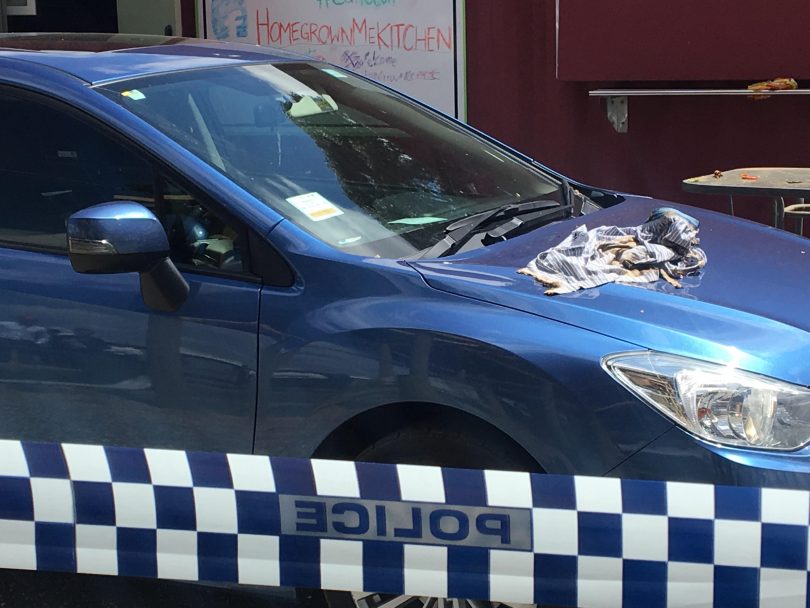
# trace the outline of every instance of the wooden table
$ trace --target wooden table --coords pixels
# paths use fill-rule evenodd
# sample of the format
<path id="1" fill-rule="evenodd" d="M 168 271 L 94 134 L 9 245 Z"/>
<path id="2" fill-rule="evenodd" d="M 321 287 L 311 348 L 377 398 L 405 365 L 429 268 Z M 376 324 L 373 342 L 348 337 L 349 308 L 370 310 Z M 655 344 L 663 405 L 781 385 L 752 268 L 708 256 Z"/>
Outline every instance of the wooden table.
<path id="1" fill-rule="evenodd" d="M 729 197 L 731 215 L 734 215 L 733 196 L 764 196 L 772 198 L 774 207 L 774 227 L 784 228 L 785 198 L 795 198 L 802 202 L 805 197 L 810 197 L 810 168 L 768 167 L 752 167 L 722 171 L 719 176 L 713 174 L 690 178 L 683 180 L 682 184 L 684 191 L 703 194 L 722 195 Z"/>

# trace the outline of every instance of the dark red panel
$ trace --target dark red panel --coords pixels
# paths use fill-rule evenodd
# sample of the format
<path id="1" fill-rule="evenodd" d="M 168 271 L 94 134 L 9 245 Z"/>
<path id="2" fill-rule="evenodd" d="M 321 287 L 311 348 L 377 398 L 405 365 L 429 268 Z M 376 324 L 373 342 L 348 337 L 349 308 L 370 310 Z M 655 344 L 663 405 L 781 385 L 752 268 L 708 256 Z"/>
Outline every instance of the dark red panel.
<path id="1" fill-rule="evenodd" d="M 180 35 L 190 37 L 198 36 L 196 24 L 196 5 L 195 0 L 180 0 L 181 12 L 181 28 Z"/>
<path id="2" fill-rule="evenodd" d="M 693 80 L 758 80 L 779 77 L 810 78 L 810 41 L 807 27 L 810 10 L 809 0 L 622 0 L 559 0 L 559 77 L 564 80 L 598 81 Z"/>
<path id="3" fill-rule="evenodd" d="M 810 101 L 807 97 L 782 97 L 759 101 L 736 97 L 651 97 L 630 99 L 629 134 L 619 134 L 609 125 L 599 99 L 587 96 L 592 83 L 561 81 L 555 77 L 555 0 L 467 0 L 468 112 L 469 122 L 573 178 L 594 185 L 684 202 L 720 211 L 728 210 L 727 201 L 720 197 L 684 193 L 681 186 L 682 179 L 722 169 L 751 166 L 810 166 L 810 122 L 807 118 Z M 737 199 L 735 210 L 745 217 L 770 223 L 771 202 L 761 199 Z M 801 20 L 810 23 L 810 1 Z M 722 83 L 716 86 L 742 86 L 743 82 Z M 736 69 L 733 61 L 726 67 Z"/>

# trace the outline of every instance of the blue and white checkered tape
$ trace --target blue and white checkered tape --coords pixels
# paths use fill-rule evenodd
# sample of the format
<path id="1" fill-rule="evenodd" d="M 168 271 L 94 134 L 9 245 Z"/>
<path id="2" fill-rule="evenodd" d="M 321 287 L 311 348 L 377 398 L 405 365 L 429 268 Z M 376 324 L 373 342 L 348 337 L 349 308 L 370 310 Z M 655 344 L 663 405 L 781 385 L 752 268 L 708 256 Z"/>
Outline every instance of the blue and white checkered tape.
<path id="1" fill-rule="evenodd" d="M 0 567 L 7 568 L 327 589 L 587 607 L 724 606 L 803 606 L 807 605 L 810 492 L 766 489 L 394 465 L 78 445 L 0 441 Z"/>

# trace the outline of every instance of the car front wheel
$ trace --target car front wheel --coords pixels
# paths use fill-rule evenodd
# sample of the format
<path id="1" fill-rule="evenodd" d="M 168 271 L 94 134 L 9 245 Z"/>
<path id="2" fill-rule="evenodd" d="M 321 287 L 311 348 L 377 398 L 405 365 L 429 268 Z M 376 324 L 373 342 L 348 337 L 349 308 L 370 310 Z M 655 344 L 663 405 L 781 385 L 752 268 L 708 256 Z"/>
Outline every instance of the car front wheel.
<path id="1" fill-rule="evenodd" d="M 356 457 L 357 461 L 391 464 L 410 464 L 459 468 L 485 469 L 542 472 L 538 464 L 518 448 L 499 437 L 488 436 L 480 428 L 472 432 L 468 429 L 445 428 L 434 424 L 420 424 L 390 433 L 365 449 Z M 324 595 L 329 608 L 528 608 L 534 605 L 512 603 L 508 604 L 467 599 L 456 599 L 370 593 L 325 592 Z"/>

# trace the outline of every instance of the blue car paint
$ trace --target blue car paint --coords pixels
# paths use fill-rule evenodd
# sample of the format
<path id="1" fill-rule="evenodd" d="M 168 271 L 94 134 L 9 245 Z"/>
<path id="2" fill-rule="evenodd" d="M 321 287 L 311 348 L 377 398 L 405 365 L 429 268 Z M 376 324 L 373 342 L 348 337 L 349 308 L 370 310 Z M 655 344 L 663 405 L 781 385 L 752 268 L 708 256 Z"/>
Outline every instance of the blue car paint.
<path id="1" fill-rule="evenodd" d="M 194 445 L 201 449 L 251 451 L 253 438 L 255 406 L 259 285 L 187 273 L 192 293 L 178 314 L 159 314 L 147 308 L 142 300 L 137 274 L 95 275 L 74 273 L 67 256 L 0 249 L 0 435 L 4 438 L 25 437 L 33 440 L 154 446 Z"/>
<path id="2" fill-rule="evenodd" d="M 263 289 L 257 451 L 309 455 L 332 430 L 363 411 L 393 403 L 427 403 L 449 407 L 491 422 L 521 444 L 549 471 L 587 470 L 600 475 L 669 428 L 670 423 L 633 400 L 603 373 L 593 352 L 608 353 L 629 348 L 627 343 L 555 322 L 539 323 L 531 316 L 426 288 L 422 278 L 405 264 L 392 260 L 363 260 L 339 254 L 328 258 L 295 245 L 303 241 L 303 231 L 285 221 L 270 235 L 302 277 L 319 277 L 290 291 Z M 588 450 L 567 450 L 562 438 L 588 445 Z M 599 382 L 582 383 L 581 378 L 593 378 Z"/>
<path id="3" fill-rule="evenodd" d="M 171 71 L 187 70 L 234 65 L 248 65 L 256 62 L 300 60 L 303 56 L 281 50 L 237 45 L 226 45 L 199 40 L 195 41 L 186 41 L 179 45 L 161 44 L 163 37 L 155 37 L 155 42 L 158 46 L 124 49 L 103 53 L 75 51 L 42 53 L 27 51 L 2 51 L 5 58 L 16 58 L 31 64 L 38 64 L 70 74 L 88 83 L 95 84 Z"/>
<path id="4" fill-rule="evenodd" d="M 170 248 L 167 234 L 157 217 L 150 211 L 141 205 L 131 202 L 110 202 L 96 205 L 81 210 L 70 217 L 67 223 L 67 237 L 70 244 L 74 238 L 80 241 L 95 241 L 107 239 L 114 254 L 163 253 L 164 257 L 169 254 Z"/>
<path id="5" fill-rule="evenodd" d="M 541 286 L 514 271 L 543 250 L 559 242 L 577 225 L 633 225 L 647 216 L 661 201 L 637 198 L 598 213 L 543 228 L 495 247 L 484 248 L 447 260 L 412 263 L 434 288 L 499 304 L 620 338 L 639 347 L 679 354 L 722 364 L 727 364 L 802 385 L 810 385 L 810 319 L 794 307 L 803 300 L 810 282 L 809 246 L 806 239 L 761 225 L 696 208 L 681 207 L 701 221 L 700 237 L 710 263 L 698 277 L 686 277 L 680 290 L 663 281 L 641 287 L 615 284 L 551 298 L 543 295 Z"/>
<path id="6" fill-rule="evenodd" d="M 801 300 L 803 240 L 742 221 L 691 209 L 700 220 L 709 265 L 703 277 L 688 279 L 682 292 L 663 286 L 644 288 L 615 285 L 550 299 L 529 278 L 516 276 L 515 269 L 579 224 L 636 224 L 662 202 L 639 198 L 588 217 L 551 226 L 491 247 L 433 262 L 362 259 L 333 250 L 288 221 L 160 133 L 92 89 L 88 84 L 184 67 L 194 69 L 231 62 L 291 60 L 265 49 L 194 43 L 97 54 L 0 52 L 0 82 L 53 96 L 105 122 L 185 176 L 277 248 L 295 270 L 296 284 L 286 289 L 189 274 L 193 295 L 175 316 L 148 312 L 138 296 L 135 275 L 90 277 L 71 274 L 65 257 L 0 249 L 0 316 L 11 319 L 13 307 L 41 311 L 37 325 L 70 337 L 86 327 L 94 340 L 79 341 L 86 363 L 74 353 L 77 344 L 51 342 L 51 356 L 91 382 L 73 385 L 46 363 L 32 364 L 20 403 L 3 398 L 2 436 L 36 439 L 83 441 L 310 456 L 337 427 L 372 409 L 400 403 L 439 405 L 478 417 L 504 432 L 551 472 L 808 487 L 810 449 L 779 455 L 714 447 L 687 435 L 612 381 L 598 365 L 602 356 L 619 351 L 649 348 L 725 363 L 736 356 L 742 368 L 809 385 L 806 362 L 810 340 L 800 313 L 787 305 Z M 128 412 L 133 426 L 114 417 L 133 403 L 122 388 L 155 365 L 154 352 L 165 361 L 180 360 L 193 379 L 204 378 L 212 360 L 224 370 L 218 392 L 188 381 Z M 134 359 L 123 366 L 104 356 L 110 352 L 130 353 Z"/>
<path id="7" fill-rule="evenodd" d="M 610 476 L 629 478 L 648 478 L 663 477 L 671 481 L 681 481 L 714 483 L 721 479 L 723 484 L 753 487 L 807 488 L 807 473 L 810 466 L 810 449 L 806 448 L 790 453 L 772 454 L 703 444 L 702 449 L 695 449 L 696 440 L 680 429 L 673 428 L 617 467 L 609 472 Z"/>

